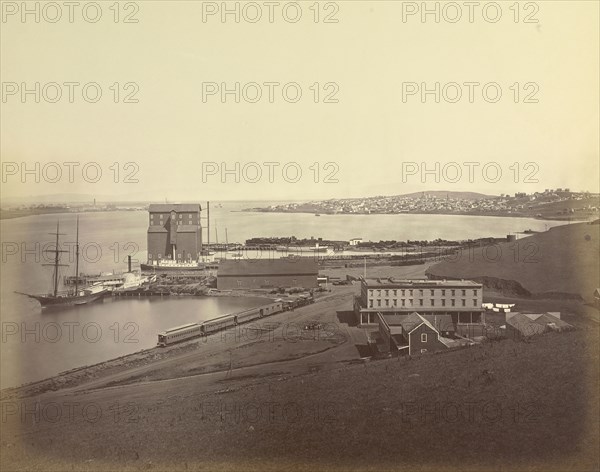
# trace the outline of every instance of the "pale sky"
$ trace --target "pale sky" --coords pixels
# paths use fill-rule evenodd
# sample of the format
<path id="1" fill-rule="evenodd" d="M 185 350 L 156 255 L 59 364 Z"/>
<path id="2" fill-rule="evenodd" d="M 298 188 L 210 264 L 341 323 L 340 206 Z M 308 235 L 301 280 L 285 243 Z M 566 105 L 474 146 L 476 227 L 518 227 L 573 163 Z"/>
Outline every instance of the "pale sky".
<path id="1" fill-rule="evenodd" d="M 536 1 L 537 13 L 522 6 L 517 24 L 511 2 L 500 2 L 502 16 L 496 24 L 485 20 L 479 7 L 470 24 L 467 7 L 460 1 L 463 17 L 454 24 L 446 20 L 456 13 L 448 9 L 437 24 L 431 14 L 422 23 L 420 13 L 402 18 L 407 2 L 361 1 L 320 2 L 318 24 L 314 20 L 314 2 L 299 2 L 303 17 L 295 24 L 284 21 L 281 1 L 271 24 L 267 5 L 257 2 L 264 16 L 256 23 L 247 22 L 256 12 L 248 8 L 237 24 L 231 14 L 224 24 L 218 14 L 202 19 L 210 2 L 142 1 L 137 12 L 122 3 L 118 24 L 114 22 L 113 2 L 102 2 L 102 18 L 96 23 L 86 22 L 78 9 L 71 24 L 64 3 L 61 19 L 53 24 L 54 10 L 41 11 L 39 24 L 30 14 L 23 23 L 19 12 L 10 14 L 22 2 L 2 2 L 1 71 L 3 98 L 1 117 L 2 198 L 67 193 L 160 200 L 318 199 L 405 193 L 428 190 L 472 191 L 493 194 L 535 191 L 559 187 L 599 192 L 599 50 L 598 1 Z M 34 94 L 20 96 L 23 82 L 32 90 L 38 81 L 41 88 L 52 82 L 98 83 L 103 93 L 98 103 L 86 103 L 78 86 L 71 104 L 67 86 L 61 85 L 62 99 L 51 104 L 56 89 L 49 85 L 36 104 Z M 432 93 L 423 104 L 419 93 L 403 98 L 403 83 L 428 84 L 458 82 L 463 95 L 457 103 L 449 103 L 457 88 L 447 87 L 437 104 Z M 261 83 L 262 99 L 252 104 L 256 89 L 250 86 L 237 104 L 232 93 L 223 104 L 219 93 L 203 98 L 203 84 L 211 82 L 233 88 L 234 84 Z M 303 93 L 297 104 L 284 101 L 281 86 L 274 88 L 274 103 L 269 103 L 267 82 L 298 83 Z M 486 102 L 481 86 L 474 88 L 474 103 L 469 102 L 467 82 L 498 83 L 503 95 L 497 103 Z M 233 170 L 237 161 L 241 168 L 252 162 L 260 163 L 263 175 L 258 180 L 253 166 L 246 166 L 248 181 L 235 182 L 233 174 L 221 176 L 222 164 Z M 40 183 L 34 182 L 34 175 L 18 176 L 24 162 L 32 170 L 37 161 L 40 166 Z M 122 90 L 127 82 L 136 83 L 138 103 L 121 103 L 132 87 Z M 86 164 L 92 180 L 98 167 L 103 173 L 96 184 L 84 181 L 81 169 Z M 440 182 L 435 183 L 436 173 L 422 175 L 423 163 L 433 170 L 438 162 Z M 77 162 L 72 183 L 63 162 Z M 120 103 L 114 103 L 113 83 L 121 83 Z M 62 177 L 53 183 L 56 174 L 51 162 L 61 163 Z M 134 170 L 137 183 L 123 183 L 125 176 Z M 322 103 L 332 90 L 339 103 Z M 314 103 L 314 83 L 320 83 L 319 103 Z M 129 12 L 139 23 L 121 22 Z M 456 183 L 455 166 L 457 162 L 463 173 Z M 538 103 L 523 103 L 531 92 Z M 303 172 L 298 182 L 292 183 L 297 168 Z M 331 171 L 338 182 L 323 182 Z M 339 22 L 322 23 L 328 13 Z M 472 162 L 473 180 L 463 162 Z M 523 23 L 527 13 L 539 23 Z M 519 103 L 515 103 L 515 83 L 519 83 Z M 203 175 L 203 165 L 216 175 Z M 289 162 L 287 180 L 281 170 Z M 502 174 L 497 182 L 492 182 L 499 168 Z"/>

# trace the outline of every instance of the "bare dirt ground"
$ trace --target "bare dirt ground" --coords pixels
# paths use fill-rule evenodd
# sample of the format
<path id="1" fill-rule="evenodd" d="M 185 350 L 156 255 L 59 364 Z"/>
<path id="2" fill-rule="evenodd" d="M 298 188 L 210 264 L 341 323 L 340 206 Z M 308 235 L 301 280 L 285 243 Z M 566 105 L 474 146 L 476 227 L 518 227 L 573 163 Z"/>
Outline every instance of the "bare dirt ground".
<path id="1" fill-rule="evenodd" d="M 274 325 L 263 331 L 215 335 L 214 341 L 194 341 L 164 350 L 156 349 L 126 357 L 94 370 L 36 388 L 26 387 L 2 393 L 1 471 L 191 470 L 443 470 L 448 469 L 481 470 L 481 463 L 506 470 L 598 470 L 598 324 L 584 314 L 587 307 L 571 306 L 570 320 L 578 329 L 572 332 L 542 336 L 529 342 L 506 340 L 412 360 L 398 359 L 364 362 L 357 347 L 366 342 L 365 332 L 355 326 L 350 310 L 358 285 L 336 286 L 315 304 L 260 320 Z M 384 276 L 419 277 L 417 266 L 388 268 Z M 313 333 L 300 329 L 311 320 L 327 326 L 321 332 Z"/>

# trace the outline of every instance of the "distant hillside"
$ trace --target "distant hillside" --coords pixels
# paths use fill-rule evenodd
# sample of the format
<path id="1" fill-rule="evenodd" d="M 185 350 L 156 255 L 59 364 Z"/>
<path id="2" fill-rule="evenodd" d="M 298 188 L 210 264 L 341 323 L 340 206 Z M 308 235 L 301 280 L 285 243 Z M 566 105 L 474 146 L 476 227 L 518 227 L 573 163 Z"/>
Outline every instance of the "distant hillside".
<path id="1" fill-rule="evenodd" d="M 516 291 L 524 290 L 524 295 L 543 296 L 576 296 L 588 301 L 592 301 L 594 289 L 600 286 L 600 251 L 600 224 L 578 223 L 555 227 L 544 233 L 539 233 L 511 242 L 502 243 L 495 247 L 477 248 L 471 252 L 463 251 L 455 262 L 448 260 L 432 266 L 428 271 L 428 275 L 434 278 L 455 278 L 478 279 L 488 286 Z"/>
<path id="2" fill-rule="evenodd" d="M 453 199 L 472 200 L 479 200 L 486 199 L 497 198 L 497 196 L 484 194 L 473 192 L 445 191 L 427 191 L 423 192 L 417 192 L 406 194 L 397 195 L 398 197 L 407 198 L 417 198 L 425 196 L 429 197 L 444 198 L 448 197 Z"/>
<path id="3" fill-rule="evenodd" d="M 23 196 L 19 197 L 3 196 L 2 200 L 3 204 L 21 205 L 42 204 L 58 204 L 81 203 L 92 203 L 94 200 L 94 196 L 87 194 L 64 193 L 62 194 L 34 195 Z M 103 199 L 106 196 L 102 196 Z"/>

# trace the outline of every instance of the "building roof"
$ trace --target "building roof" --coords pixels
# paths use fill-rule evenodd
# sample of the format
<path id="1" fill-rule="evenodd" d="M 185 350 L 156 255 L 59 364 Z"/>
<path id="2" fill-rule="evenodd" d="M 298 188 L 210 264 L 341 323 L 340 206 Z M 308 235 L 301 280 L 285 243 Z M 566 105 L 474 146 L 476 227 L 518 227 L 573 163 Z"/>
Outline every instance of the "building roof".
<path id="1" fill-rule="evenodd" d="M 391 277 L 389 278 L 372 278 L 362 279 L 362 282 L 366 284 L 368 288 L 422 288 L 451 288 L 455 287 L 462 288 L 481 288 L 482 284 L 469 280 L 442 280 L 420 279 L 395 279 Z"/>
<path id="2" fill-rule="evenodd" d="M 443 314 L 439 315 L 420 315 L 425 319 L 438 331 L 455 331 L 453 320 L 452 322 L 452 316 L 447 314 Z"/>
<path id="3" fill-rule="evenodd" d="M 225 260 L 220 262 L 218 270 L 218 277 L 251 276 L 290 276 L 294 275 L 299 276 L 318 276 L 318 266 L 316 260 L 309 258 L 282 258 L 280 259 L 231 260 Z"/>
<path id="4" fill-rule="evenodd" d="M 558 328 L 564 329 L 568 328 L 572 328 L 572 325 L 548 313 L 545 313 L 536 318 L 533 322 L 546 326 L 551 323 L 552 323 Z"/>
<path id="5" fill-rule="evenodd" d="M 429 321 L 428 321 L 422 316 L 416 312 L 414 312 L 406 316 L 401 322 L 400 322 L 404 330 L 408 333 L 412 332 L 415 329 L 422 324 L 427 325 L 431 329 L 437 332 L 437 330 L 433 327 Z"/>
<path id="6" fill-rule="evenodd" d="M 149 212 L 152 213 L 154 212 L 159 213 L 167 213 L 172 211 L 181 212 L 201 212 L 201 204 L 185 204 L 149 204 Z"/>
<path id="7" fill-rule="evenodd" d="M 542 334 L 546 329 L 546 325 L 544 325 L 537 323 L 533 320 L 522 313 L 519 313 L 506 320 L 506 323 L 513 328 L 525 336 L 530 336 L 538 334 Z"/>
<path id="8" fill-rule="evenodd" d="M 362 306 L 359 308 L 361 312 L 379 312 L 389 314 L 397 313 L 404 316 L 410 313 L 416 307 L 412 306 L 395 306 L 373 307 L 368 307 Z M 435 306 L 433 307 L 424 307 L 428 313 L 441 313 L 438 316 L 449 313 L 463 312 L 466 311 L 476 313 L 484 312 L 484 309 L 480 307 L 447 307 Z"/>
<path id="9" fill-rule="evenodd" d="M 160 225 L 151 225 L 150 227 L 149 225 L 147 232 L 150 233 L 164 233 L 168 232 L 166 228 L 164 226 Z"/>
<path id="10" fill-rule="evenodd" d="M 402 325 L 401 324 L 401 320 L 409 315 L 402 315 L 386 314 L 379 312 L 378 316 L 383 322 L 389 331 L 392 336 L 397 335 L 401 335 L 403 331 Z"/>

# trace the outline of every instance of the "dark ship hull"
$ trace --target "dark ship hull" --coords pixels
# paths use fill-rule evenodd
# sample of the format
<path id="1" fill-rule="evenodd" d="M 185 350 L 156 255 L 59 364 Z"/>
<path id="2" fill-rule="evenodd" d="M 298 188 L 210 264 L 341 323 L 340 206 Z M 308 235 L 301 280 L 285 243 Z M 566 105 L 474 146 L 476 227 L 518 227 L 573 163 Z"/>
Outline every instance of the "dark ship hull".
<path id="1" fill-rule="evenodd" d="M 108 293 L 106 289 L 99 292 L 80 295 L 66 295 L 62 296 L 58 295 L 57 296 L 49 295 L 36 295 L 24 294 L 38 301 L 42 308 L 55 308 L 70 307 L 92 303 L 102 300 L 105 294 Z"/>

